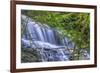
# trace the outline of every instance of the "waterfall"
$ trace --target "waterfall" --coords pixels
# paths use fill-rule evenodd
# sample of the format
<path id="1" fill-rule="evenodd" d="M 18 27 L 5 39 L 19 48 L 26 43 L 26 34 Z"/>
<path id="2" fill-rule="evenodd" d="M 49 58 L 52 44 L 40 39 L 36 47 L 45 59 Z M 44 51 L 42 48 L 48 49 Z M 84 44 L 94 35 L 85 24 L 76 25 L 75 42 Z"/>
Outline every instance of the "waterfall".
<path id="1" fill-rule="evenodd" d="M 22 44 L 21 46 L 25 48 L 32 48 L 36 50 L 39 50 L 40 58 L 41 56 L 41 61 L 44 61 L 42 62 L 47 61 L 68 61 L 70 57 L 70 53 L 71 54 L 69 50 L 70 49 L 74 49 L 75 46 L 73 42 L 71 42 L 69 38 L 66 37 L 62 38 L 58 37 L 60 36 L 58 32 L 56 32 L 58 31 L 54 29 L 45 24 L 42 24 L 38 22 L 36 22 L 28 17 L 24 15 L 23 14 L 21 18 L 22 20 L 23 27 L 25 27 L 27 28 L 24 28 L 25 34 L 24 32 L 21 38 L 21 44 Z"/>

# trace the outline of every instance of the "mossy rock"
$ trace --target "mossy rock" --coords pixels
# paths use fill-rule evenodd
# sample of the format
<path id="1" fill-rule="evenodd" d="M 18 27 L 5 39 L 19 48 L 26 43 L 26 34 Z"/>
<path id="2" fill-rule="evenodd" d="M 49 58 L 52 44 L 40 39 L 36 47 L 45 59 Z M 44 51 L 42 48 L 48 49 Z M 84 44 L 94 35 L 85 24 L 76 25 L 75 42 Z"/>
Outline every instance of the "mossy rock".
<path id="1" fill-rule="evenodd" d="M 28 49 L 22 48 L 21 53 L 21 61 L 22 63 L 35 62 L 40 62 L 40 60 L 39 53 L 35 50 L 28 48 L 30 49 L 26 48 Z"/>

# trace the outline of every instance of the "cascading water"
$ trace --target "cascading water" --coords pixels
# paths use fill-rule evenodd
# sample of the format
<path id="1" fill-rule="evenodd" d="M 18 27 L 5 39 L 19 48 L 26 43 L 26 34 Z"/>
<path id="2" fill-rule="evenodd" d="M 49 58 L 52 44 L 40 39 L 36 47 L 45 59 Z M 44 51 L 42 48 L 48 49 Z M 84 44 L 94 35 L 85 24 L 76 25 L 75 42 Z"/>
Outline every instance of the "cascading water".
<path id="1" fill-rule="evenodd" d="M 70 56 L 71 53 L 70 53 L 69 49 L 74 49 L 75 46 L 73 42 L 72 42 L 66 37 L 63 38 L 63 39 L 59 37 L 59 34 L 55 29 L 51 28 L 45 24 L 37 23 L 31 19 L 24 15 L 23 14 L 21 18 L 22 22 L 24 28 L 25 26 L 24 31 L 26 32 L 22 35 L 21 40 L 22 47 L 27 48 L 32 48 L 38 51 L 39 49 L 40 58 L 41 56 L 41 61 L 65 61 L 69 60 Z"/>

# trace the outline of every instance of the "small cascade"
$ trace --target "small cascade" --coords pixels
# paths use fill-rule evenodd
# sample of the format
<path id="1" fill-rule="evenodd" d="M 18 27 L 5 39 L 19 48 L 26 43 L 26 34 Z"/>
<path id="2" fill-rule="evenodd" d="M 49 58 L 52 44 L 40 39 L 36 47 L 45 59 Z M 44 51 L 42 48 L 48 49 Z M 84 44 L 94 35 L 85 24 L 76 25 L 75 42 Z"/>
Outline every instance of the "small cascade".
<path id="1" fill-rule="evenodd" d="M 69 50 L 70 49 L 74 49 L 75 46 L 74 43 L 69 40 L 70 39 L 66 37 L 62 38 L 59 37 L 59 32 L 58 34 L 57 30 L 54 29 L 45 24 L 37 23 L 33 20 L 24 15 L 22 15 L 21 20 L 22 18 L 22 23 L 25 28 L 24 29 L 25 33 L 21 36 L 21 43 L 23 48 L 31 48 L 36 50 L 39 51 L 39 54 L 41 58 L 41 61 L 45 62 L 46 61 L 68 61 L 70 57 L 70 53 L 71 54 Z"/>

